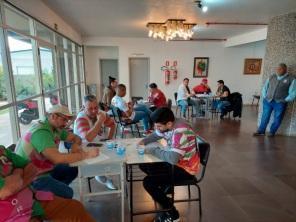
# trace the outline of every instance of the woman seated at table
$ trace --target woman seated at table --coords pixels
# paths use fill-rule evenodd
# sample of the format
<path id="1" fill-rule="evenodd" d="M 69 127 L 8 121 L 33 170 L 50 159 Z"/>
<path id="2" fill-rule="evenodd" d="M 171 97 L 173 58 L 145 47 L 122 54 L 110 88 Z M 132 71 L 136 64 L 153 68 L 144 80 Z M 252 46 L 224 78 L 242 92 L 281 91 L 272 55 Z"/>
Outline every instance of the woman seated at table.
<path id="1" fill-rule="evenodd" d="M 201 83 L 193 88 L 194 93 L 197 94 L 209 94 L 211 93 L 211 89 L 208 84 L 208 80 L 205 78 L 203 78 Z"/>
<path id="2" fill-rule="evenodd" d="M 20 221 L 24 222 L 31 221 L 41 221 L 45 220 L 54 221 L 69 221 L 93 222 L 95 221 L 86 211 L 83 206 L 79 201 L 71 199 L 66 199 L 55 196 L 49 192 L 35 191 L 30 188 L 31 183 L 38 174 L 46 172 L 46 169 L 41 169 L 30 163 L 28 161 L 2 146 L 0 146 L 0 221 Z"/>
<path id="3" fill-rule="evenodd" d="M 156 110 L 158 108 L 163 107 L 167 105 L 166 100 L 166 98 L 163 92 L 159 89 L 158 90 L 157 84 L 153 83 L 152 82 L 149 86 L 149 88 L 150 94 L 148 98 L 148 102 L 154 104 L 152 105 L 154 106 L 150 107 L 151 112 L 152 111 Z"/>
<path id="4" fill-rule="evenodd" d="M 117 88 L 117 94 L 112 99 L 112 103 L 111 101 L 112 106 L 116 107 L 122 112 L 122 116 L 125 120 L 129 120 L 137 122 L 138 121 L 143 120 L 144 130 L 144 135 L 152 133 L 151 132 L 149 126 L 151 110 L 148 109 L 146 105 L 142 104 L 138 104 L 134 107 L 133 103 L 132 102 L 126 103 L 126 102 L 123 98 L 126 94 L 126 86 L 123 84 L 119 84 Z"/>
<path id="5" fill-rule="evenodd" d="M 186 78 L 182 81 L 184 82 L 179 86 L 177 96 L 177 102 L 180 107 L 181 105 L 181 112 L 183 117 L 186 118 L 186 112 L 189 105 L 192 105 L 193 107 L 194 112 L 192 115 L 192 117 L 196 117 L 198 112 L 198 101 L 192 100 L 190 97 L 194 96 L 194 93 L 191 93 L 189 86 L 189 80 L 190 79 Z"/>

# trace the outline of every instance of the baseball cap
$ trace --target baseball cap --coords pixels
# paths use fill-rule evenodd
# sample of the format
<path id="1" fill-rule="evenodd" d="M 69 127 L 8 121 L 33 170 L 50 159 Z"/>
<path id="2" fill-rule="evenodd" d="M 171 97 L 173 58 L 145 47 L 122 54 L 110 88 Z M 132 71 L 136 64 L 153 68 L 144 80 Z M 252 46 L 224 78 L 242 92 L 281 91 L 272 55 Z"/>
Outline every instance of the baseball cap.
<path id="1" fill-rule="evenodd" d="M 205 77 L 204 79 L 203 77 L 202 82 L 207 83 L 208 81 Z"/>
<path id="2" fill-rule="evenodd" d="M 57 104 L 58 105 L 53 105 L 48 111 L 48 113 L 52 114 L 57 113 L 57 114 L 61 114 L 68 117 L 73 117 L 73 114 L 70 113 L 68 107 L 63 105 Z"/>

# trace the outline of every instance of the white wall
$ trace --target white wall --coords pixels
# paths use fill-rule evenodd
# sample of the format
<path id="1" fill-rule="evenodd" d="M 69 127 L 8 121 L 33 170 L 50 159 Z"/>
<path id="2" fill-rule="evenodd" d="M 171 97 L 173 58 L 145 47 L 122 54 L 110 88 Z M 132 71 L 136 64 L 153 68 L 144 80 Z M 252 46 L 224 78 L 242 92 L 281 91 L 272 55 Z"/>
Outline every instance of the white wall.
<path id="1" fill-rule="evenodd" d="M 189 77 L 191 87 L 199 83 L 201 79 L 192 78 L 194 57 L 202 56 L 210 58 L 209 71 L 209 83 L 213 90 L 216 91 L 216 80 L 223 79 L 232 92 L 238 91 L 243 94 L 244 104 L 251 103 L 253 93 L 260 91 L 261 75 L 243 75 L 244 58 L 263 58 L 265 51 L 265 42 L 263 41 L 235 47 L 225 48 L 223 43 L 217 42 L 173 42 L 155 41 L 151 39 L 143 38 L 102 38 L 94 37 L 84 39 L 84 44 L 90 46 L 118 46 L 119 52 L 118 56 L 119 62 L 119 81 L 129 86 L 129 69 L 128 58 L 139 54 L 143 57 L 150 57 L 150 82 L 156 82 L 166 95 L 169 98 L 173 99 L 173 94 L 177 89 L 178 85 L 182 82 L 183 78 Z M 166 60 L 177 60 L 179 75 L 177 80 L 173 80 L 169 85 L 164 85 L 164 76 L 160 69 L 164 64 Z M 87 81 L 99 81 L 95 73 L 86 72 Z M 94 64 L 89 64 L 87 61 L 90 57 L 86 57 L 86 67 L 89 71 Z M 91 54 L 94 55 L 95 53 L 93 48 Z"/>
<path id="2" fill-rule="evenodd" d="M 61 17 L 57 14 L 51 9 L 42 1 L 40 0 L 9 0 L 12 4 L 21 9 L 33 17 L 39 20 L 45 24 L 52 28 L 54 28 L 54 24 L 58 24 L 58 32 L 66 36 L 72 40 L 80 44 L 82 43 L 81 34 L 76 30 L 64 21 L 62 17 Z"/>
<path id="3" fill-rule="evenodd" d="M 99 47 L 95 46 L 93 47 L 85 47 L 85 67 L 86 83 L 89 84 L 97 84 L 97 87 L 99 87 L 101 82 L 100 66 L 99 61 L 101 59 L 118 59 L 118 47 L 113 47 L 105 46 Z M 97 89 L 97 97 L 101 99 L 100 91 L 101 90 Z"/>

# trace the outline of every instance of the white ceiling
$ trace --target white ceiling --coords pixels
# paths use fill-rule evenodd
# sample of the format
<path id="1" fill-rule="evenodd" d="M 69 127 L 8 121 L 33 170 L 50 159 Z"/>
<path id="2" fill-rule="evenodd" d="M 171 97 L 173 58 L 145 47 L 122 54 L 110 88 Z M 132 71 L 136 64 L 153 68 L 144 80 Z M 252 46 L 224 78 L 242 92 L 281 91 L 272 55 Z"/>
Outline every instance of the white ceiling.
<path id="1" fill-rule="evenodd" d="M 249 22 L 268 23 L 269 19 L 277 15 L 284 14 L 289 12 L 296 11 L 296 0 L 202 0 L 209 8 L 208 13 L 202 13 L 200 9 L 196 7 L 193 0 L 43 0 L 46 4 L 56 12 L 75 28 L 81 32 L 82 36 L 119 37 L 147 37 L 148 32 L 146 26 L 147 22 L 163 22 L 169 18 L 184 18 L 189 22 L 193 22 L 198 24 L 196 31 L 195 37 L 202 38 L 226 38 L 265 27 L 266 26 L 206 26 L 205 22 Z"/>

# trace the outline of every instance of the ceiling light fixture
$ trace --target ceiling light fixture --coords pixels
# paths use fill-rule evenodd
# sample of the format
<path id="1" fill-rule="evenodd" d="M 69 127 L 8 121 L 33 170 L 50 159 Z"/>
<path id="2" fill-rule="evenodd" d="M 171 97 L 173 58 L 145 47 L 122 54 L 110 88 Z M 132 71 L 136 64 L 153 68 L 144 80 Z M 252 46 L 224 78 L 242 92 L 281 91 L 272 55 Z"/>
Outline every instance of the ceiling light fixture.
<path id="1" fill-rule="evenodd" d="M 197 24 L 193 23 L 185 23 L 186 19 L 168 19 L 166 22 L 162 23 L 152 23 L 150 22 L 146 25 L 149 30 L 148 36 L 155 39 L 159 38 L 160 39 L 168 41 L 173 39 L 180 38 L 186 40 L 190 40 L 194 33 L 192 29 Z"/>
<path id="2" fill-rule="evenodd" d="M 202 1 L 198 0 L 194 2 L 197 4 L 198 8 L 200 8 L 205 14 L 208 10 L 208 7 L 205 5 L 203 5 Z"/>

